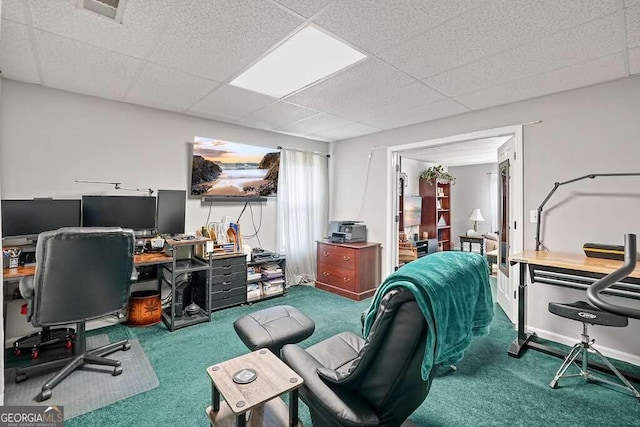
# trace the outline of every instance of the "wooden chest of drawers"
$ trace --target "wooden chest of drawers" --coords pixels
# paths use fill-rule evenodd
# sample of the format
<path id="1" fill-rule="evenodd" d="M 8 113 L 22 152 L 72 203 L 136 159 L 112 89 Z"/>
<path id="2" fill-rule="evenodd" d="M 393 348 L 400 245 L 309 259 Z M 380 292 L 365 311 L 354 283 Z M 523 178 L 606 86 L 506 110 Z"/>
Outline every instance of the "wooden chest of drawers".
<path id="1" fill-rule="evenodd" d="M 335 243 L 320 241 L 317 244 L 317 268 L 316 287 L 331 292 L 356 300 L 361 300 L 372 296 L 380 282 L 381 248 L 379 243 L 368 242 L 348 243 Z"/>

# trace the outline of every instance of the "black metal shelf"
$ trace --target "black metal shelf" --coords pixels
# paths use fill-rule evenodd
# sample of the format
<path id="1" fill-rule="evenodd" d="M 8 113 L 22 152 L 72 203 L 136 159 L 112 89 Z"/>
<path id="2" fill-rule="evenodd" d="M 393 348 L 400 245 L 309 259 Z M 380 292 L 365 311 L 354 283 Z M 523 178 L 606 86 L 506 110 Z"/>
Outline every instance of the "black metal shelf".
<path id="1" fill-rule="evenodd" d="M 252 299 L 247 298 L 247 302 L 248 304 L 261 301 L 283 296 L 287 293 L 284 289 L 283 292 L 280 292 L 268 295 L 264 295 L 256 298 L 250 298 Z"/>
<path id="2" fill-rule="evenodd" d="M 180 317 L 174 317 L 172 325 L 171 321 L 171 307 L 167 308 L 163 308 L 162 315 L 162 319 L 164 324 L 172 331 L 185 327 L 200 323 L 206 322 L 210 321 L 210 316 L 204 312 L 204 311 L 201 307 L 200 310 L 197 314 L 191 315 L 184 315 Z"/>

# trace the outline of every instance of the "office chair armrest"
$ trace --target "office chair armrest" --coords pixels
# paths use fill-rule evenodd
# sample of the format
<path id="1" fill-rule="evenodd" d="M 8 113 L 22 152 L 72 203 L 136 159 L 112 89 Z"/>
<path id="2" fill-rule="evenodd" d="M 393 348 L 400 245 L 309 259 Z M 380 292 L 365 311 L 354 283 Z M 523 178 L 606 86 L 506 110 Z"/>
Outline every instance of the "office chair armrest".
<path id="1" fill-rule="evenodd" d="M 35 289 L 34 276 L 28 276 L 20 279 L 19 284 L 19 289 L 22 297 L 27 300 L 27 320 L 30 321 L 33 313 L 33 305 L 32 303 L 34 295 Z"/>
<path id="2" fill-rule="evenodd" d="M 375 426 L 379 424 L 378 418 L 374 411 L 363 399 L 347 390 L 330 388 L 320 377 L 317 371 L 324 368 L 315 358 L 297 345 L 291 344 L 283 346 L 282 353 L 283 360 L 297 373 L 305 380 L 301 393 L 306 403 L 320 413 L 330 413 L 339 418 L 343 426 Z"/>

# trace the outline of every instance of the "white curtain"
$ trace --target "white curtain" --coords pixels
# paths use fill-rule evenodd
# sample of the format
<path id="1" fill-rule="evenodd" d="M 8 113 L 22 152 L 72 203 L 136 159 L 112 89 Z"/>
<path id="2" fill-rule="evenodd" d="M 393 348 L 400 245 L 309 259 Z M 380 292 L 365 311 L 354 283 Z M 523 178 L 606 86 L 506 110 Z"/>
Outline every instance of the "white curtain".
<path id="1" fill-rule="evenodd" d="M 490 232 L 493 233 L 498 231 L 498 176 L 497 172 L 492 172 L 494 173 L 489 173 L 489 186 L 491 213 L 491 228 Z"/>
<path id="2" fill-rule="evenodd" d="M 286 275 L 288 284 L 296 284 L 302 281 L 314 280 L 316 272 L 316 240 L 323 238 L 328 222 L 328 160 L 326 155 L 283 149 L 281 153 L 277 199 L 277 242 L 280 253 L 286 253 Z"/>

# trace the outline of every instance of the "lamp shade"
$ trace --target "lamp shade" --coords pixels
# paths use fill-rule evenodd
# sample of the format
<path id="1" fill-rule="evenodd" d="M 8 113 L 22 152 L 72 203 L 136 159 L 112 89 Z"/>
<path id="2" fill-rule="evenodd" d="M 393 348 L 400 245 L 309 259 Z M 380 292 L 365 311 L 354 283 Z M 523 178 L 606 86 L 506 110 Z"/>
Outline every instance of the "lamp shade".
<path id="1" fill-rule="evenodd" d="M 473 209 L 469 218 L 469 220 L 476 221 L 484 221 L 484 219 L 479 208 L 474 208 L 476 209 Z"/>

